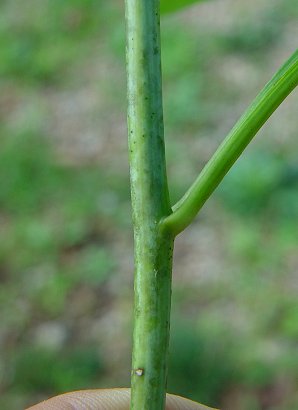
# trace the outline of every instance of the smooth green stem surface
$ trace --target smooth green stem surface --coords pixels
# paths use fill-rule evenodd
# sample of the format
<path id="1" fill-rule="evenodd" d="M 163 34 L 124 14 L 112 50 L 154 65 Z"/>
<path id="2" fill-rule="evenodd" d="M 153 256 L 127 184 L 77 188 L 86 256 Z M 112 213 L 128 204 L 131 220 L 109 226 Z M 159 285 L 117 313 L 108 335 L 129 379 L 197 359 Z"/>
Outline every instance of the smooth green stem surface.
<path id="1" fill-rule="evenodd" d="M 159 224 L 162 218 L 168 216 L 171 212 L 166 176 L 163 121 L 160 49 L 159 0 L 126 0 L 127 53 L 128 97 L 128 123 L 131 189 L 135 247 L 135 281 L 134 328 L 133 341 L 131 410 L 163 410 L 165 403 L 170 311 L 173 240 L 172 235 L 161 232 Z"/>
<path id="2" fill-rule="evenodd" d="M 298 50 L 297 50 L 284 65 L 280 69 L 256 98 L 244 114 L 236 124 L 199 175 L 197 179 L 183 197 L 173 208 L 173 213 L 164 219 L 161 224 L 162 228 L 176 235 L 182 231 L 190 224 L 204 204 L 258 131 L 268 119 L 271 115 L 298 84 Z"/>

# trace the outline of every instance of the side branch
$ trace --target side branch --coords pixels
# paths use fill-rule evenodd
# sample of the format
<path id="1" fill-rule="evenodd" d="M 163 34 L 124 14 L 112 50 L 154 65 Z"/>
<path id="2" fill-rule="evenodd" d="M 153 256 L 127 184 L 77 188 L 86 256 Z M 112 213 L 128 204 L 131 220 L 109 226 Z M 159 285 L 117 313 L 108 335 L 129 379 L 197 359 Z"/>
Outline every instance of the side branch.
<path id="1" fill-rule="evenodd" d="M 198 177 L 179 202 L 173 208 L 173 213 L 162 220 L 161 227 L 174 235 L 176 235 L 183 231 L 193 220 L 199 211 L 230 169 L 259 130 L 283 101 L 295 88 L 298 84 L 298 48 L 284 65 L 283 65 L 255 99 L 243 115 L 235 125 L 201 172 Z"/>

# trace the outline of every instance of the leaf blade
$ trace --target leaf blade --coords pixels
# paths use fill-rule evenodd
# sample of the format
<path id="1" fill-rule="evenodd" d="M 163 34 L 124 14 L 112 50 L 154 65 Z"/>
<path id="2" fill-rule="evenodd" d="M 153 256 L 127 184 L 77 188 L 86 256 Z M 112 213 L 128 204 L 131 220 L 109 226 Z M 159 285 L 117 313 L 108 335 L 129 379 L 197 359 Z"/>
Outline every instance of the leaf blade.
<path id="1" fill-rule="evenodd" d="M 202 2 L 207 0 L 161 0 L 160 4 L 161 10 L 161 14 L 164 14 L 176 11 L 183 7 L 193 5 L 191 4 Z"/>

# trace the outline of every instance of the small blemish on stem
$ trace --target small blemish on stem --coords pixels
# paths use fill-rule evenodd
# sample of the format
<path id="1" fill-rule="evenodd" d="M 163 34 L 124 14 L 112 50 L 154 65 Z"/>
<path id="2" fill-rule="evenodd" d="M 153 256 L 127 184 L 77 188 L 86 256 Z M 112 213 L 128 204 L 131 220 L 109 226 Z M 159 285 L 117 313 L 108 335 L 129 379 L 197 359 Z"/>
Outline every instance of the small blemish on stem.
<path id="1" fill-rule="evenodd" d="M 136 376 L 140 376 L 139 377 L 144 375 L 144 369 L 140 368 L 136 368 L 138 369 L 134 369 L 133 372 Z"/>

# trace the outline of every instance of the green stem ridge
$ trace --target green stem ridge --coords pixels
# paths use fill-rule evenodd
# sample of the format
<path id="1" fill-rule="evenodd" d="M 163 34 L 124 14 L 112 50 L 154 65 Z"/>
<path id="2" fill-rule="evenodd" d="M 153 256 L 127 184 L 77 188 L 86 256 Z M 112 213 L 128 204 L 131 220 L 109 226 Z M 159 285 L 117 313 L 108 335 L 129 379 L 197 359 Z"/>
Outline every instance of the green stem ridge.
<path id="1" fill-rule="evenodd" d="M 169 215 L 171 210 L 167 182 L 165 158 L 162 101 L 160 46 L 160 29 L 159 0 L 126 0 L 127 52 L 128 96 L 128 125 L 131 187 L 135 248 L 135 275 L 134 290 L 135 294 L 134 311 L 134 330 L 133 341 L 131 410 L 163 410 L 165 403 L 167 358 L 168 352 L 173 241 L 172 235 L 162 232 L 159 225 L 161 219 Z"/>
<path id="2" fill-rule="evenodd" d="M 283 101 L 295 88 L 298 84 L 298 50 L 296 50 L 286 63 L 285 63 L 268 83 L 235 125 L 201 172 L 198 177 L 179 202 L 172 209 L 174 213 L 164 218 L 161 222 L 161 228 L 171 233 L 175 236 L 184 230 L 193 220 L 199 211 L 255 135 L 273 113 Z"/>

